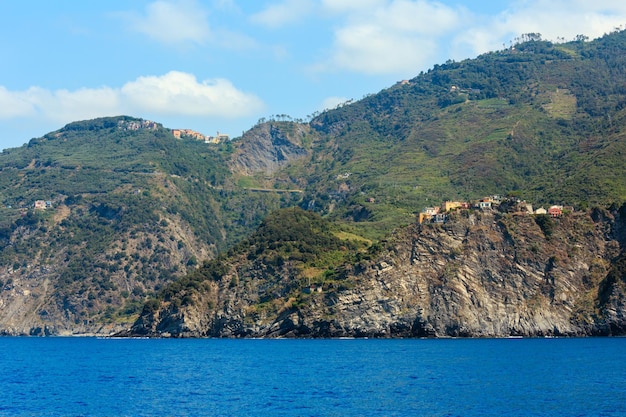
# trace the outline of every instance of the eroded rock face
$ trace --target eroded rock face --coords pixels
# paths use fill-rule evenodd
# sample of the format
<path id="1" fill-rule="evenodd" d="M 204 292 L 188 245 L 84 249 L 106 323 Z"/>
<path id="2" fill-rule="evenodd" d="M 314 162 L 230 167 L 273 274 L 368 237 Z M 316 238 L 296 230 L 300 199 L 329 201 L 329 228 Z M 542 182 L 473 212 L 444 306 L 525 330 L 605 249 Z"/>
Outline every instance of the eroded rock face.
<path id="1" fill-rule="evenodd" d="M 371 269 L 361 277 L 367 290 L 342 295 L 337 305 L 341 307 L 341 315 L 351 328 L 360 328 L 376 334 L 389 334 L 395 326 L 409 330 L 412 335 L 429 334 L 448 336 L 571 335 L 586 334 L 590 331 L 585 323 L 592 322 L 592 311 L 584 309 L 584 301 L 595 298 L 598 283 L 605 275 L 611 259 L 616 255 L 613 241 L 606 238 L 605 224 L 595 224 L 586 219 L 562 219 L 555 237 L 547 241 L 531 216 L 496 216 L 492 213 L 477 213 L 445 225 L 431 225 L 409 229 L 402 233 L 377 268 Z M 579 228 L 583 225 L 588 229 L 584 234 Z"/>
<path id="2" fill-rule="evenodd" d="M 108 281 L 99 281 L 103 275 L 97 274 L 76 279 L 66 279 L 69 260 L 77 256 L 71 253 L 75 248 L 61 247 L 49 258 L 44 257 L 41 251 L 29 259 L 27 265 L 16 268 L 11 265 L 0 265 L 0 335 L 66 336 L 73 335 L 111 335 L 129 326 L 116 320 L 103 318 L 107 308 L 121 307 L 133 296 L 132 291 L 149 291 L 151 286 L 162 285 L 172 281 L 174 277 L 156 273 L 185 264 L 185 257 L 205 258 L 215 253 L 215 248 L 195 236 L 188 225 L 177 216 L 163 217 L 165 225 L 162 230 L 123 232 L 103 253 L 97 253 L 91 261 L 100 265 L 98 270 L 108 273 Z M 48 243 L 48 236 L 39 229 L 35 232 L 17 228 L 13 235 L 27 241 L 23 236 L 30 232 L 30 241 L 45 247 Z M 156 267 L 152 273 L 154 281 L 146 280 L 139 274 L 127 271 L 143 269 L 144 265 L 151 268 Z M 122 247 L 135 256 L 116 256 Z M 159 232 L 174 238 L 158 240 Z M 17 245 L 17 238 L 13 237 L 12 244 Z M 135 297 L 144 300 L 140 293 Z M 161 263 L 150 261 L 158 258 Z"/>
<path id="3" fill-rule="evenodd" d="M 165 306 L 152 316 L 136 324 L 131 333 L 144 335 L 234 337 L 484 337 L 625 334 L 626 293 L 623 273 L 624 259 L 621 220 L 605 212 L 601 218 L 583 214 L 571 214 L 554 220 L 549 238 L 531 215 L 505 214 L 488 211 L 455 213 L 447 224 L 415 225 L 398 232 L 376 259 L 343 268 L 338 279 L 324 285 L 322 291 L 298 296 L 299 301 L 278 295 L 267 301 L 267 282 L 286 288 L 293 282 L 293 272 L 287 269 L 267 271 L 258 263 L 234 262 L 229 276 L 215 283 L 191 305 L 175 309 Z M 236 275 L 238 286 L 229 284 Z"/>
<path id="4" fill-rule="evenodd" d="M 272 174 L 290 162 L 304 157 L 309 154 L 303 145 L 303 140 L 309 133 L 310 128 L 301 124 L 292 124 L 293 130 L 287 131 L 270 123 L 266 123 L 255 127 L 245 134 L 230 164 L 232 170 L 237 173 L 245 175 L 252 175 L 256 173 Z"/>

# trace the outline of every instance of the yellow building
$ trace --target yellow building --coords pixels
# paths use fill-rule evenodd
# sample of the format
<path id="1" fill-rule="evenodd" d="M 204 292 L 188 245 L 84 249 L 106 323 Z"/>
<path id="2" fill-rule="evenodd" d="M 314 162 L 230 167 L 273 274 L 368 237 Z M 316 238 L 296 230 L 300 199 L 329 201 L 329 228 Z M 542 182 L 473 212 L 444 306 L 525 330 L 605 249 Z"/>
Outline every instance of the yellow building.
<path id="1" fill-rule="evenodd" d="M 441 208 L 444 213 L 449 211 L 452 210 L 462 207 L 462 203 L 457 201 L 445 201 L 444 203 L 443 201 Z"/>
<path id="2" fill-rule="evenodd" d="M 426 220 L 431 220 L 435 215 L 439 213 L 440 209 L 439 207 L 426 207 L 419 215 L 419 222 L 420 224 L 424 222 Z"/>

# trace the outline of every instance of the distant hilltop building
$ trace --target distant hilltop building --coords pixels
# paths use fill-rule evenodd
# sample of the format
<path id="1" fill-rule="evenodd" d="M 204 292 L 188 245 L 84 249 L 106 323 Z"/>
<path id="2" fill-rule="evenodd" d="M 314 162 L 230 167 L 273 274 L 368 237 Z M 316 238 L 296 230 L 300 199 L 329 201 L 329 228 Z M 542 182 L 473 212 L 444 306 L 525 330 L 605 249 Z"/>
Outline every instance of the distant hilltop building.
<path id="1" fill-rule="evenodd" d="M 217 136 L 207 136 L 203 134 L 190 129 L 172 129 L 171 131 L 173 136 L 178 139 L 186 138 L 190 138 L 202 141 L 206 143 L 218 144 L 229 140 L 229 135 L 220 133 L 218 130 Z"/>
<path id="2" fill-rule="evenodd" d="M 44 210 L 50 208 L 52 208 L 52 202 L 50 201 L 40 200 L 36 200 L 34 204 L 34 208 L 38 210 Z"/>
<path id="3" fill-rule="evenodd" d="M 207 143 L 218 143 L 227 142 L 229 139 L 229 135 L 221 133 L 217 130 L 217 135 L 214 137 L 207 137 L 205 141 Z"/>

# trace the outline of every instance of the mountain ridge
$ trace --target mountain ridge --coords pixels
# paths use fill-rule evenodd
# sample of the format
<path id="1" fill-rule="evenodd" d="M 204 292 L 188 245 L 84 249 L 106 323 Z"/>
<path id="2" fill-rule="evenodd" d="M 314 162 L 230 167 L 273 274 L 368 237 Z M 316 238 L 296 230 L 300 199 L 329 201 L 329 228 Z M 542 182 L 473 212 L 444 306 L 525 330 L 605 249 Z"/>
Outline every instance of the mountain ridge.
<path id="1" fill-rule="evenodd" d="M 268 211 L 281 207 L 281 196 L 241 191 L 231 184 L 227 167 L 219 149 L 227 153 L 228 144 L 209 146 L 198 141 L 175 139 L 169 130 L 157 123 L 125 116 L 72 123 L 41 138 L 33 139 L 25 146 L 3 152 L 0 156 L 0 180 L 2 184 L 2 218 L 0 222 L 0 307 L 0 332 L 11 334 L 59 334 L 112 332 L 139 312 L 144 301 L 167 283 L 194 269 L 204 259 L 211 258 L 246 234 L 250 223 L 255 226 Z M 33 207 L 39 201 L 47 202 L 41 209 Z M 283 201 L 290 201 L 291 196 L 283 196 Z"/>
<path id="2" fill-rule="evenodd" d="M 116 331 L 131 325 L 145 305 L 157 308 L 154 297 L 202 270 L 205 259 L 216 259 L 254 232 L 271 212 L 281 208 L 299 206 L 324 217 L 344 240 L 345 252 L 318 253 L 320 265 L 307 265 L 307 277 L 322 284 L 349 265 L 376 257 L 390 233 L 410 230 L 422 208 L 447 200 L 472 201 L 486 195 L 506 194 L 538 204 L 568 205 L 585 214 L 592 207 L 610 207 L 613 219 L 626 198 L 626 169 L 622 161 L 625 150 L 626 90 L 620 81 L 626 77 L 626 32 L 616 32 L 595 41 L 558 44 L 535 40 L 459 62 L 449 62 L 365 98 L 316 115 L 310 122 L 272 121 L 261 123 L 230 142 L 210 145 L 190 139 L 177 139 L 164 126 L 125 115 L 71 123 L 61 129 L 0 154 L 1 213 L 0 228 L 0 331 L 9 334 L 63 334 Z M 623 270 L 619 256 L 603 266 L 606 276 L 598 300 L 612 305 L 619 323 Z M 258 259 L 258 268 L 267 269 L 275 258 Z M 50 209 L 34 210 L 35 201 L 51 202 Z M 274 273 L 293 276 L 279 268 Z"/>

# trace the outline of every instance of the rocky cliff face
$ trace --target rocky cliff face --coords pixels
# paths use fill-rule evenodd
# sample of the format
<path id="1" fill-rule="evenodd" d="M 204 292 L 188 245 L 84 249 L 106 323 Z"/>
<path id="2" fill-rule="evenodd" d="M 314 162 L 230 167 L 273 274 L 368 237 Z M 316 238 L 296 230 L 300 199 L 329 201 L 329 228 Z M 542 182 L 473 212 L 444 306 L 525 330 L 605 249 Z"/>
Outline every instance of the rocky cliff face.
<path id="1" fill-rule="evenodd" d="M 302 276 L 287 263 L 277 268 L 269 267 L 259 260 L 249 261 L 244 257 L 231 260 L 229 272 L 219 280 L 204 282 L 205 289 L 186 305 L 165 303 L 151 311 L 146 310 L 128 334 L 182 337 L 210 336 L 215 337 L 439 337 L 451 336 L 483 337 L 626 334 L 623 221 L 618 214 L 598 210 L 592 213 L 571 213 L 557 219 L 541 218 L 522 214 L 487 211 L 466 211 L 457 213 L 445 224 L 414 225 L 398 232 L 375 258 L 339 268 L 335 277 L 318 287 L 302 286 Z"/>
<path id="2" fill-rule="evenodd" d="M 88 206 L 67 207 L 63 205 L 56 210 L 57 216 L 44 225 L 22 225 L 12 233 L 9 244 L 17 251 L 29 246 L 38 248 L 36 254 L 23 264 L 0 264 L 0 335 L 56 335 L 91 334 L 110 335 L 128 326 L 127 321 L 140 310 L 146 294 L 184 274 L 183 266 L 187 265 L 190 258 L 205 258 L 214 254 L 215 248 L 197 239 L 188 226 L 176 216 L 167 217 L 164 213 L 160 227 L 144 225 L 142 231 L 133 230 L 119 234 L 102 252 L 85 257 L 75 247 L 58 245 L 54 238 L 63 234 L 73 234 L 78 232 L 65 226 L 63 219 L 90 211 Z M 92 245 L 91 241 L 78 242 L 84 246 Z M 87 276 L 85 271 L 87 267 L 91 268 Z M 124 310 L 124 316 L 119 316 L 120 310 Z M 110 222 L 120 222 L 113 218 Z"/>
<path id="3" fill-rule="evenodd" d="M 304 146 L 307 136 L 312 135 L 311 130 L 307 125 L 292 123 L 282 123 L 280 128 L 271 123 L 264 123 L 253 128 L 244 134 L 232 159 L 230 166 L 234 172 L 245 175 L 252 175 L 256 173 L 272 174 L 292 161 L 305 157 L 308 153 Z"/>

